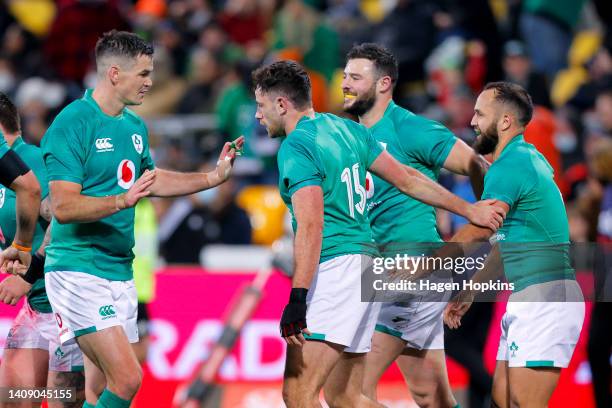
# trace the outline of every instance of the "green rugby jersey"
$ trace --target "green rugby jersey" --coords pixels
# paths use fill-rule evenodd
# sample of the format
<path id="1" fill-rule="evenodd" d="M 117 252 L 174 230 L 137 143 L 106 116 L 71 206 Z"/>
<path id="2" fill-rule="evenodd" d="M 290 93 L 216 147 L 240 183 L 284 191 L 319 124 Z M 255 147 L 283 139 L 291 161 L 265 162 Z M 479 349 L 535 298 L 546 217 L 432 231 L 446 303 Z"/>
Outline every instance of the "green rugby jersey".
<path id="1" fill-rule="evenodd" d="M 7 153 L 10 148 L 6 142 L 2 133 L 0 131 L 0 158 L 1 158 Z"/>
<path id="2" fill-rule="evenodd" d="M 61 111 L 47 131 L 42 141 L 42 145 L 49 181 L 67 181 L 82 185 L 81 195 L 100 197 L 125 193 L 146 169 L 153 169 L 154 165 L 149 150 L 146 126 L 140 118 L 126 107 L 119 116 L 110 116 L 104 113 L 92 97 L 92 90 L 87 90 L 83 98 L 73 102 Z M 52 238 L 47 250 L 45 271 L 78 271 L 111 280 L 131 280 L 133 275 L 132 268 L 134 237 L 134 208 L 129 208 L 94 222 L 61 224 L 54 218 L 52 222 Z"/>
<path id="3" fill-rule="evenodd" d="M 282 198 L 292 214 L 294 232 L 297 228 L 290 197 L 302 187 L 314 185 L 322 186 L 324 202 L 324 216 L 323 237 L 320 263 L 338 256 L 350 254 L 365 254 L 376 256 L 377 252 L 372 242 L 372 235 L 366 212 L 366 192 L 364 185 L 367 169 L 383 150 L 366 128 L 353 121 L 330 114 L 317 113 L 314 118 L 304 117 L 299 121 L 295 129 L 284 139 L 278 152 L 279 180 L 279 187 Z"/>
<path id="4" fill-rule="evenodd" d="M 457 139 L 447 128 L 436 122 L 414 114 L 390 101 L 382 118 L 370 129 L 376 140 L 382 144 L 393 157 L 403 164 L 415 168 L 432 180 L 437 182 L 438 174 Z M 367 191 L 369 200 L 368 207 L 370 220 L 374 237 L 377 244 L 385 246 L 390 250 L 397 245 L 399 251 L 407 242 L 442 242 L 436 227 L 436 213 L 433 207 L 404 194 L 392 185 L 375 175 L 368 173 Z"/>
<path id="5" fill-rule="evenodd" d="M 525 142 L 522 134 L 513 138 L 490 167 L 485 177 L 483 199 L 497 199 L 508 204 L 510 208 L 503 225 L 493 238 L 499 243 L 506 277 L 509 281 L 514 283 L 515 291 L 519 291 L 530 285 L 562 279 L 575 279 L 569 258 L 569 227 L 563 199 L 553 179 L 553 168 L 532 144 Z"/>
<path id="6" fill-rule="evenodd" d="M 16 194 L 6 186 L 0 186 L 0 245 L 3 249 L 10 245 L 14 239 L 17 227 L 16 218 Z M 25 143 L 20 136 L 14 142 L 11 148 L 30 168 L 34 173 L 37 178 L 41 188 L 41 199 L 45 199 L 48 194 L 48 186 L 46 170 L 40 149 L 36 146 Z M 48 313 L 52 312 L 46 293 L 44 279 L 40 278 L 35 282 L 27 296 L 28 302 L 33 309 L 44 313 Z M 43 241 L 48 222 L 42 218 L 39 218 L 35 228 L 32 246 L 34 252 L 39 248 Z M 3 138 L 4 145 L 8 146 Z"/>

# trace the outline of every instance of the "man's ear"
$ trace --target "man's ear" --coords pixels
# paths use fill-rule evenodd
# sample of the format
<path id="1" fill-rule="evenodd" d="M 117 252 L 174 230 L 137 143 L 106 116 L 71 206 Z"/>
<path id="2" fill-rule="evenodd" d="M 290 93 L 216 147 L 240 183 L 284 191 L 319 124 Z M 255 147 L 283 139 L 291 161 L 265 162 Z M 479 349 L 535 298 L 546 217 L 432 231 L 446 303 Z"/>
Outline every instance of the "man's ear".
<path id="1" fill-rule="evenodd" d="M 392 77 L 385 75 L 387 76 L 383 76 L 377 81 L 378 83 L 378 89 L 380 93 L 384 93 L 388 92 L 392 90 L 393 84 L 391 78 Z"/>
<path id="2" fill-rule="evenodd" d="M 107 74 L 110 81 L 113 85 L 116 85 L 119 79 L 119 67 L 115 65 L 110 65 L 108 69 L 107 70 Z"/>
<path id="3" fill-rule="evenodd" d="M 275 100 L 275 108 L 278 115 L 281 116 L 285 115 L 287 112 L 289 107 L 289 103 L 286 97 L 278 96 Z"/>
<path id="4" fill-rule="evenodd" d="M 512 115 L 505 113 L 507 114 L 503 114 L 501 119 L 501 123 L 499 123 L 500 129 L 501 131 L 505 131 L 509 129 L 512 125 L 512 123 L 515 119 Z"/>

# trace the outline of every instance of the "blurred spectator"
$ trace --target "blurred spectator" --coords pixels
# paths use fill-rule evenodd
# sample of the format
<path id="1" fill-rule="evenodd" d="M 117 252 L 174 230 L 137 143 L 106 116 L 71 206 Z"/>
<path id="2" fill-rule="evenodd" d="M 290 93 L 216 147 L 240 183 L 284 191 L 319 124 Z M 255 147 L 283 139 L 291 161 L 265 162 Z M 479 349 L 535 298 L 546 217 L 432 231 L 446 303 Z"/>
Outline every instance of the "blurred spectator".
<path id="1" fill-rule="evenodd" d="M 188 74 L 189 82 L 189 86 L 179 103 L 177 109 L 177 113 L 187 114 L 200 113 L 208 113 L 213 111 L 219 90 L 217 86 L 220 73 L 219 65 L 214 55 L 206 49 L 196 48 L 191 52 Z"/>
<path id="2" fill-rule="evenodd" d="M 232 178 L 225 183 L 215 188 L 203 191 L 186 198 L 181 198 L 174 200 L 160 221 L 159 234 L 161 249 L 161 254 L 168 263 L 180 263 L 195 264 L 199 263 L 199 256 L 203 247 L 209 244 L 223 244 L 234 245 L 251 243 L 251 227 L 249 219 L 245 211 L 238 207 L 235 203 L 236 186 Z M 206 170 L 201 171 L 210 171 L 209 166 L 205 166 Z"/>
<path id="3" fill-rule="evenodd" d="M 12 62 L 13 66 L 19 66 L 19 76 L 23 79 L 33 75 L 39 75 L 44 73 L 43 62 L 42 56 L 40 50 L 40 40 L 17 24 L 17 23 L 8 26 L 2 39 L 2 53 Z"/>
<path id="4" fill-rule="evenodd" d="M 11 95 L 17 84 L 17 80 L 11 60 L 3 54 L 0 54 L 0 92 Z"/>
<path id="5" fill-rule="evenodd" d="M 371 39 L 388 47 L 397 59 L 399 67 L 399 76 L 395 91 L 395 97 L 399 100 L 408 99 L 415 93 L 419 94 L 425 91 L 423 82 L 425 78 L 424 64 L 425 60 L 435 46 L 436 30 L 433 19 L 436 6 L 430 2 L 419 0 L 399 0 L 394 10 L 388 14 L 385 19 L 376 27 Z M 413 106 L 413 110 L 422 110 Z"/>
<path id="6" fill-rule="evenodd" d="M 598 240 L 601 244 L 599 255 L 607 271 L 595 282 L 599 300 L 594 305 L 589 333 L 588 350 L 588 355 L 592 373 L 593 389 L 597 408 L 612 407 L 612 394 L 610 388 L 612 378 L 611 374 L 610 355 L 612 348 L 612 303 L 604 301 L 603 293 L 612 294 L 612 278 L 609 270 L 612 260 L 612 247 L 608 244 L 612 243 L 612 139 L 605 139 L 598 143 L 593 154 L 591 164 L 592 176 L 602 189 L 600 209 L 597 226 Z"/>
<path id="7" fill-rule="evenodd" d="M 582 7 L 587 0 L 523 0 L 523 10 L 520 20 L 520 27 L 523 39 L 526 43 L 536 71 L 545 74 L 550 81 L 560 70 L 567 66 L 567 56 L 572 40 L 573 31 L 581 14 Z"/>
<path id="8" fill-rule="evenodd" d="M 219 22 L 232 41 L 241 45 L 245 45 L 252 41 L 259 41 L 263 40 L 265 31 L 268 27 L 271 8 L 270 5 L 274 2 L 261 0 L 227 0 L 224 9 L 219 16 Z"/>
<path id="9" fill-rule="evenodd" d="M 55 72 L 60 78 L 80 84 L 93 62 L 93 51 L 97 40 L 103 33 L 112 29 L 123 30 L 129 30 L 129 26 L 119 11 L 116 0 L 73 0 L 61 2 L 58 8 L 58 12 L 46 39 L 44 47 L 46 59 Z"/>
<path id="10" fill-rule="evenodd" d="M 186 81 L 182 78 L 174 75 L 172 55 L 163 47 L 158 47 L 155 51 L 154 57 L 155 69 L 154 67 L 153 85 L 141 105 L 131 107 L 136 113 L 146 118 L 172 113 L 182 98 L 187 88 Z"/>
<path id="11" fill-rule="evenodd" d="M 531 61 L 523 44 L 518 41 L 514 40 L 506 43 L 504 47 L 504 56 L 503 65 L 505 76 L 505 80 L 518 84 L 525 88 L 531 96 L 534 104 L 546 107 L 550 109 L 551 105 L 549 94 L 549 87 L 545 76 L 532 70 Z"/>
<path id="12" fill-rule="evenodd" d="M 203 48 L 213 53 L 219 62 L 229 66 L 233 64 L 244 56 L 244 52 L 242 48 L 231 42 L 223 29 L 218 22 L 213 21 L 206 26 L 199 37 L 199 45 Z"/>
<path id="13" fill-rule="evenodd" d="M 331 81 L 335 70 L 339 65 L 339 50 L 337 33 L 323 21 L 320 14 L 311 7 L 305 4 L 303 0 L 287 0 L 284 6 L 275 17 L 273 32 L 274 40 L 273 49 L 278 50 L 289 48 L 296 48 L 303 57 L 303 63 L 306 67 L 318 72 L 324 76 L 327 81 Z"/>
<path id="14" fill-rule="evenodd" d="M 599 122 L 601 132 L 601 136 L 612 137 L 612 88 L 600 92 L 596 99 L 595 106 L 597 118 Z"/>

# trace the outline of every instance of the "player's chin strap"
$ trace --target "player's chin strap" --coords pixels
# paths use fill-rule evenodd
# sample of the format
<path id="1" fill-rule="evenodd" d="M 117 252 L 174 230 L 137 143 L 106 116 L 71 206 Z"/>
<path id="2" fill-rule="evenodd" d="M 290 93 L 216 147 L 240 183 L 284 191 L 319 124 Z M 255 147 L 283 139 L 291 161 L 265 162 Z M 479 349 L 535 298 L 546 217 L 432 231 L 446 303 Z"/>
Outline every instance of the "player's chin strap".
<path id="1" fill-rule="evenodd" d="M 32 256 L 31 262 L 28 269 L 26 273 L 20 276 L 27 282 L 32 285 L 39 279 L 44 278 L 44 267 L 45 257 L 37 253 Z"/>

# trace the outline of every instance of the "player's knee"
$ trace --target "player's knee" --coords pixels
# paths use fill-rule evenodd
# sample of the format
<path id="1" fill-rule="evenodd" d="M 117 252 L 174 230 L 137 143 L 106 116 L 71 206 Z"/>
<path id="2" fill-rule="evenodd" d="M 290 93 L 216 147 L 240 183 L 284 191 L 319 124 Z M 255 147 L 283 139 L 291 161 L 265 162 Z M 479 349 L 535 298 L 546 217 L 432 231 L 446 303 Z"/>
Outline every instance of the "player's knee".
<path id="1" fill-rule="evenodd" d="M 114 392 L 122 398 L 127 399 L 131 399 L 137 392 L 141 385 L 143 375 L 141 367 L 137 366 L 130 370 L 128 374 L 119 379 L 119 381 L 113 381 L 112 387 Z"/>

